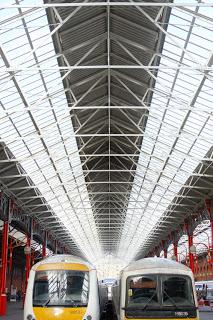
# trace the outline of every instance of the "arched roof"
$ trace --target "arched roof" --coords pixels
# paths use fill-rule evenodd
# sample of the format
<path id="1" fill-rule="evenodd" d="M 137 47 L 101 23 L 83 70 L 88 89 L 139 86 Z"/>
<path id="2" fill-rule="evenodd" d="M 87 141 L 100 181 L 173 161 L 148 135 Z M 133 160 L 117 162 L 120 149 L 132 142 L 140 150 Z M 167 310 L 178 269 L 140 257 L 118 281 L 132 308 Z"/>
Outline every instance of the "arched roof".
<path id="1" fill-rule="evenodd" d="M 178 0 L 172 3 L 166 1 L 136 2 L 112 1 L 108 2 L 42 1 L 15 1 L 10 0 L 7 5 L 0 4 L 1 47 L 0 52 L 0 82 L 2 86 L 0 96 L 0 179 L 2 187 L 8 194 L 12 194 L 28 216 L 32 217 L 57 238 L 68 245 L 70 251 L 94 261 L 109 253 L 128 261 L 145 256 L 149 250 L 187 219 L 203 209 L 206 197 L 212 198 L 213 173 L 212 168 L 213 155 L 212 82 L 213 43 L 212 38 L 212 6 L 208 3 L 192 1 L 188 4 Z"/>

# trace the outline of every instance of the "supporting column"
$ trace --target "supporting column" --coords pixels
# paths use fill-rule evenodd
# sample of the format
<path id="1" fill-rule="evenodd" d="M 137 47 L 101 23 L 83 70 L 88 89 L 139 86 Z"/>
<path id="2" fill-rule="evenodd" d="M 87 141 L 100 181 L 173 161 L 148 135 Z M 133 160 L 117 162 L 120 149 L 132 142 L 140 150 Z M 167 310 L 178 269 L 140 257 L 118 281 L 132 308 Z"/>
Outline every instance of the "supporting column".
<path id="1" fill-rule="evenodd" d="M 213 251 L 213 217 L 211 221 L 210 220 L 211 228 L 211 245 Z"/>
<path id="2" fill-rule="evenodd" d="M 7 265 L 8 245 L 9 224 L 9 222 L 7 221 L 5 221 L 3 226 L 2 245 L 2 255 L 1 260 L 2 258 L 1 265 L 1 279 L 0 298 L 0 316 L 6 315 L 7 302 L 6 293 L 6 283 Z"/>
<path id="3" fill-rule="evenodd" d="M 191 248 L 193 245 L 193 233 L 192 229 L 189 224 L 189 222 L 186 222 L 185 225 L 188 237 L 188 245 L 189 255 L 189 259 L 190 267 L 193 273 L 194 273 L 195 269 L 194 264 L 194 256 L 191 252 Z"/>
<path id="4" fill-rule="evenodd" d="M 6 315 L 7 304 L 6 291 L 6 285 L 7 267 L 8 247 L 9 228 L 10 218 L 12 214 L 14 206 L 13 202 L 10 198 L 8 201 L 8 205 L 5 210 L 4 214 L 5 216 L 5 220 L 3 225 L 2 236 L 2 246 L 1 267 L 1 272 L 0 276 L 1 280 L 0 291 L 0 316 L 2 316 Z"/>
<path id="5" fill-rule="evenodd" d="M 177 262 L 178 260 L 178 248 L 177 243 L 174 242 L 173 245 L 173 250 L 174 256 L 176 259 Z"/>
<path id="6" fill-rule="evenodd" d="M 167 258 L 167 254 L 168 250 L 167 241 L 163 240 L 162 241 L 162 246 L 164 254 L 164 258 Z"/>
<path id="7" fill-rule="evenodd" d="M 160 253 L 161 251 L 160 247 L 156 246 L 158 247 L 155 247 L 155 255 L 158 257 L 160 257 Z"/>
<path id="8" fill-rule="evenodd" d="M 171 242 L 172 240 L 173 248 L 173 260 L 179 261 L 178 260 L 178 247 L 179 235 L 179 231 L 177 230 L 175 231 L 173 231 L 170 236 Z"/>
<path id="9" fill-rule="evenodd" d="M 154 255 L 153 251 L 151 251 L 148 253 L 148 257 L 154 257 Z"/>
<path id="10" fill-rule="evenodd" d="M 209 248 L 210 250 L 211 260 L 210 258 L 210 263 L 213 263 L 213 216 L 211 222 L 210 220 L 211 230 L 211 247 Z"/>
<path id="11" fill-rule="evenodd" d="M 191 267 L 193 274 L 195 270 L 194 267 L 194 256 L 190 251 L 190 249 L 193 245 L 193 235 L 188 235 L 188 239 L 189 251 L 190 269 Z"/>
<path id="12" fill-rule="evenodd" d="M 58 246 L 57 240 L 55 240 L 55 254 L 57 254 Z"/>
<path id="13" fill-rule="evenodd" d="M 46 257 L 46 253 L 47 241 L 47 231 L 44 231 L 44 239 L 42 247 L 42 258 L 45 258 Z"/>
<path id="14" fill-rule="evenodd" d="M 209 249 L 210 249 L 211 258 L 211 262 L 213 262 L 213 200 L 209 199 L 208 199 L 205 201 L 207 210 L 209 215 L 211 230 L 211 242 L 210 242 L 211 244 Z"/>
<path id="15" fill-rule="evenodd" d="M 27 285 L 27 284 L 29 276 L 31 265 L 31 239 L 27 234 L 27 244 L 26 259 L 26 277 L 25 275 L 26 283 L 26 287 Z"/>
<path id="16" fill-rule="evenodd" d="M 153 249 L 152 251 L 151 251 L 149 256 L 152 257 L 156 256 L 155 255 L 155 253 Z"/>
<path id="17" fill-rule="evenodd" d="M 35 263 L 35 250 L 32 250 L 31 255 L 31 265 L 33 266 Z"/>
<path id="18" fill-rule="evenodd" d="M 13 251 L 13 237 L 10 238 L 9 254 L 9 271 L 11 274 L 12 270 L 12 265 Z"/>
<path id="19" fill-rule="evenodd" d="M 33 241 L 34 237 L 34 233 L 36 229 L 36 221 L 32 219 L 31 221 L 30 230 L 31 237 L 31 241 Z M 35 250 L 37 249 L 31 249 L 31 268 L 35 263 Z"/>
<path id="20" fill-rule="evenodd" d="M 26 234 L 26 239 L 27 241 L 26 246 L 24 250 L 26 259 L 25 260 L 25 278 L 24 293 L 24 297 L 23 302 L 24 304 L 26 293 L 27 287 L 29 275 L 31 267 L 31 236 L 27 235 Z"/>

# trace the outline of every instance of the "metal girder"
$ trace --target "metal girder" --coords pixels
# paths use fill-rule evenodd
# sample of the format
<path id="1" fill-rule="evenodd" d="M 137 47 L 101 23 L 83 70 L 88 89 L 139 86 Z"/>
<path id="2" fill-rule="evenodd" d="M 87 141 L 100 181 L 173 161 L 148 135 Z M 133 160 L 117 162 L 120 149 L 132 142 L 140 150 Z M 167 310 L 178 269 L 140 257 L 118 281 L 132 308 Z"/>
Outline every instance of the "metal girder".
<path id="1" fill-rule="evenodd" d="M 209 168 L 212 164 L 212 155 L 199 152 L 194 146 L 200 141 L 200 149 L 212 143 L 213 137 L 204 130 L 212 118 L 211 103 L 211 84 L 206 82 L 211 81 L 212 61 L 206 63 L 204 58 L 198 61 L 207 49 L 198 45 L 202 52 L 197 54 L 189 47 L 195 24 L 199 26 L 197 33 L 203 28 L 200 18 L 212 23 L 211 18 L 201 13 L 199 8 L 211 6 L 205 3 L 188 3 L 104 2 L 80 2 L 58 3 L 52 1 L 43 4 L 30 6 L 27 11 L 20 9 L 28 6 L 24 2 L 7 8 L 16 9 L 20 13 L 5 19 L 0 24 L 3 28 L 16 21 L 25 28 L 26 42 L 30 48 L 25 54 L 28 64 L 21 61 L 19 55 L 11 64 L 10 50 L 1 51 L 5 63 L 1 66 L 0 80 L 3 84 L 3 102 L 0 106 L 0 115 L 10 120 L 10 124 L 17 127 L 17 135 L 2 136 L 0 123 L 1 140 L 16 151 L 20 145 L 27 147 L 31 152 L 16 153 L 14 159 L 0 159 L 0 165 L 8 169 L 2 172 L 2 181 L 8 184 L 32 216 L 36 216 L 44 227 L 47 222 L 61 237 L 67 228 L 59 221 L 64 219 L 69 230 L 64 238 L 67 242 L 72 233 L 73 240 L 84 254 L 90 259 L 109 251 L 124 257 L 128 254 L 131 260 L 142 246 L 146 249 L 172 226 L 176 226 L 200 204 L 209 192 L 213 173 Z M 30 31 L 31 24 L 30 17 L 39 12 L 48 15 L 47 30 L 42 39 L 35 44 Z M 189 26 L 183 27 L 189 32 L 185 37 L 180 28 L 173 22 L 173 33 L 166 27 L 170 13 L 182 20 L 181 13 L 190 15 Z M 31 174 L 35 180 L 42 171 L 43 177 L 33 186 L 21 184 L 28 178 L 28 172 L 19 170 L 18 174 L 8 171 L 10 167 L 20 163 L 30 170 L 30 164 L 34 164 Z M 35 127 L 35 132 L 22 133 L 17 120 L 22 115 L 32 117 L 28 127 Z M 40 53 L 52 38 L 54 43 L 51 59 L 55 59 L 52 64 Z M 28 95 L 27 83 L 31 75 L 40 77 L 32 85 L 35 92 Z M 47 125 L 37 118 L 37 114 L 46 112 L 53 119 L 49 122 L 46 117 Z M 199 170 L 195 171 L 186 165 L 190 159 L 192 165 L 200 163 Z M 39 141 L 43 144 L 43 150 L 29 149 Z M 184 127 L 191 121 L 191 127 L 201 124 L 200 131 Z M 190 148 L 184 148 L 185 141 L 192 141 Z M 49 83 L 48 77 L 52 78 L 58 73 L 57 79 Z M 22 98 L 21 103 L 14 95 L 14 91 Z M 3 35 L 3 47 L 8 47 Z M 128 246 L 122 249 L 123 239 Z M 53 208 L 46 205 L 46 197 Z M 180 29 L 178 35 L 174 32 L 176 27 Z M 199 106 L 195 104 L 201 95 Z M 8 102 L 14 104 L 14 108 L 9 107 Z M 182 126 L 177 124 L 181 116 Z M 166 50 L 162 49 L 164 38 Z M 185 81 L 180 83 L 180 74 Z M 179 140 L 184 144 L 180 149 Z M 152 221 L 156 221 L 155 225 L 151 228 Z M 43 192 L 36 192 L 40 187 Z M 202 96 L 209 92 L 208 97 Z M 193 80 L 198 87 L 193 86 Z"/>
<path id="2" fill-rule="evenodd" d="M 176 3 L 164 2 L 133 2 L 135 1 L 127 2 L 109 2 L 111 1 L 105 2 L 84 2 L 64 3 L 60 3 L 60 0 L 58 3 L 54 2 L 55 3 L 34 4 L 15 4 L 11 5 L 9 4 L 5 4 L 1 5 L 1 8 L 12 8 L 10 9 L 17 8 L 51 8 L 62 7 L 60 8 L 67 7 L 94 7 L 98 6 L 102 7 L 109 6 L 125 6 L 129 7 L 133 6 L 144 7 L 185 7 L 211 7 L 211 3 L 206 2 L 208 3 L 203 2 L 199 3 L 187 2 Z"/>
<path id="3" fill-rule="evenodd" d="M 207 72 L 211 72 L 212 71 L 212 67 L 207 65 L 200 65 L 198 62 L 196 66 L 187 67 L 183 66 L 176 67 L 170 66 L 155 66 L 133 65 L 109 65 L 111 66 L 105 65 L 87 65 L 60 67 L 56 68 L 56 71 L 64 71 L 83 70 L 87 70 L 94 69 L 92 70 L 114 69 L 147 70 L 172 70 L 193 71 L 197 71 L 201 73 Z M 12 65 L 7 67 L 0 70 L 0 73 L 4 73 L 9 72 L 11 73 L 23 71 L 33 71 L 31 72 L 38 71 L 52 71 L 52 68 L 44 67 L 30 67 L 14 66 Z M 125 40 L 125 43 L 127 43 L 136 47 L 139 47 L 135 42 Z M 124 41 L 125 37 L 124 39 L 118 36 L 113 35 L 114 39 L 118 41 Z M 141 47 L 140 46 L 141 51 L 142 49 L 146 51 L 146 48 Z M 154 52 L 150 52 L 150 54 L 154 54 Z"/>

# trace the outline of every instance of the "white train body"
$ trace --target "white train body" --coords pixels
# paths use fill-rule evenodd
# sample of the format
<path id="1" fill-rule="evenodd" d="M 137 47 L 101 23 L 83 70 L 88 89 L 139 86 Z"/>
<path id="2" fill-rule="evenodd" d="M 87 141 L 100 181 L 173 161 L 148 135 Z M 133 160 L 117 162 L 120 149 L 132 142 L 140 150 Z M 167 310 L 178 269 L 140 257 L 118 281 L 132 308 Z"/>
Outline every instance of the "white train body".
<path id="1" fill-rule="evenodd" d="M 87 320 L 100 320 L 100 308 L 97 275 L 96 270 L 92 265 L 77 257 L 70 255 L 56 255 L 47 258 L 36 264 L 31 269 L 29 278 L 24 307 L 24 320 Z"/>
<path id="2" fill-rule="evenodd" d="M 135 319 L 178 319 L 182 318 L 193 319 L 199 319 L 198 309 L 193 274 L 189 268 L 181 264 L 168 259 L 156 258 L 146 258 L 130 263 L 127 267 L 122 270 L 119 284 L 112 287 L 112 298 L 114 307 L 118 320 Z M 187 285 L 187 293 L 191 302 L 189 306 L 179 303 L 177 298 L 169 298 L 165 296 L 166 292 L 161 289 L 167 282 L 167 286 L 172 280 L 182 282 L 182 286 Z M 152 279 L 156 279 L 156 287 L 154 288 Z M 153 301 L 153 294 L 156 295 L 156 301 L 158 302 Z M 135 299 L 137 291 L 139 293 L 138 298 Z M 167 298 L 167 307 L 164 302 Z M 172 288 L 173 292 L 178 288 Z M 164 283 L 162 279 L 165 279 Z M 147 283 L 151 283 L 148 286 Z"/>

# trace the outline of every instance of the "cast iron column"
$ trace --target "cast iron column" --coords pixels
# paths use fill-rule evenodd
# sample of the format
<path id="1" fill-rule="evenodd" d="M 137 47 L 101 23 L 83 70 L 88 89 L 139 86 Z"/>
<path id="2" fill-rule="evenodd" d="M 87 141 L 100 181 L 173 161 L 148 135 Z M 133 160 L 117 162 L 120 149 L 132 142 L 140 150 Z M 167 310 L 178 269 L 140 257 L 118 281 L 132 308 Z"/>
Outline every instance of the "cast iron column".
<path id="1" fill-rule="evenodd" d="M 209 215 L 211 230 L 211 244 L 209 250 L 210 250 L 211 258 L 211 262 L 213 262 L 213 200 L 210 199 L 206 199 L 206 207 Z"/>
<path id="2" fill-rule="evenodd" d="M 176 259 L 177 262 L 178 260 L 178 242 L 179 238 L 178 234 L 178 230 L 174 231 L 171 234 L 170 238 L 172 242 L 173 246 L 173 255 Z"/>
<path id="3" fill-rule="evenodd" d="M 178 250 L 177 243 L 174 242 L 173 245 L 173 251 L 175 258 L 176 256 L 176 261 L 178 261 Z"/>
<path id="4" fill-rule="evenodd" d="M 2 253 L 1 272 L 1 288 L 0 293 L 1 291 L 0 298 L 0 315 L 2 316 L 6 314 L 6 307 L 7 303 L 6 292 L 5 293 L 6 287 L 6 283 L 7 265 L 8 245 L 9 224 L 9 222 L 8 221 L 4 221 L 3 229 L 2 246 Z"/>
<path id="5" fill-rule="evenodd" d="M 44 259 L 46 257 L 46 253 L 47 239 L 47 231 L 44 231 L 44 239 L 42 247 L 42 258 Z"/>
<path id="6" fill-rule="evenodd" d="M 6 287 L 7 266 L 8 252 L 8 247 L 9 227 L 9 221 L 10 213 L 12 213 L 13 207 L 13 203 L 11 199 L 9 201 L 9 209 L 7 213 L 6 214 L 6 220 L 5 220 L 3 225 L 2 242 L 2 247 L 1 266 L 1 277 L 0 296 L 0 316 L 2 316 L 6 315 L 7 304 Z"/>
<path id="7" fill-rule="evenodd" d="M 189 259 L 190 267 L 193 273 L 194 273 L 195 270 L 194 265 L 194 256 L 191 252 L 191 248 L 193 245 L 193 232 L 191 227 L 188 221 L 184 223 L 186 224 L 185 225 L 188 237 L 188 245 L 189 255 Z"/>

